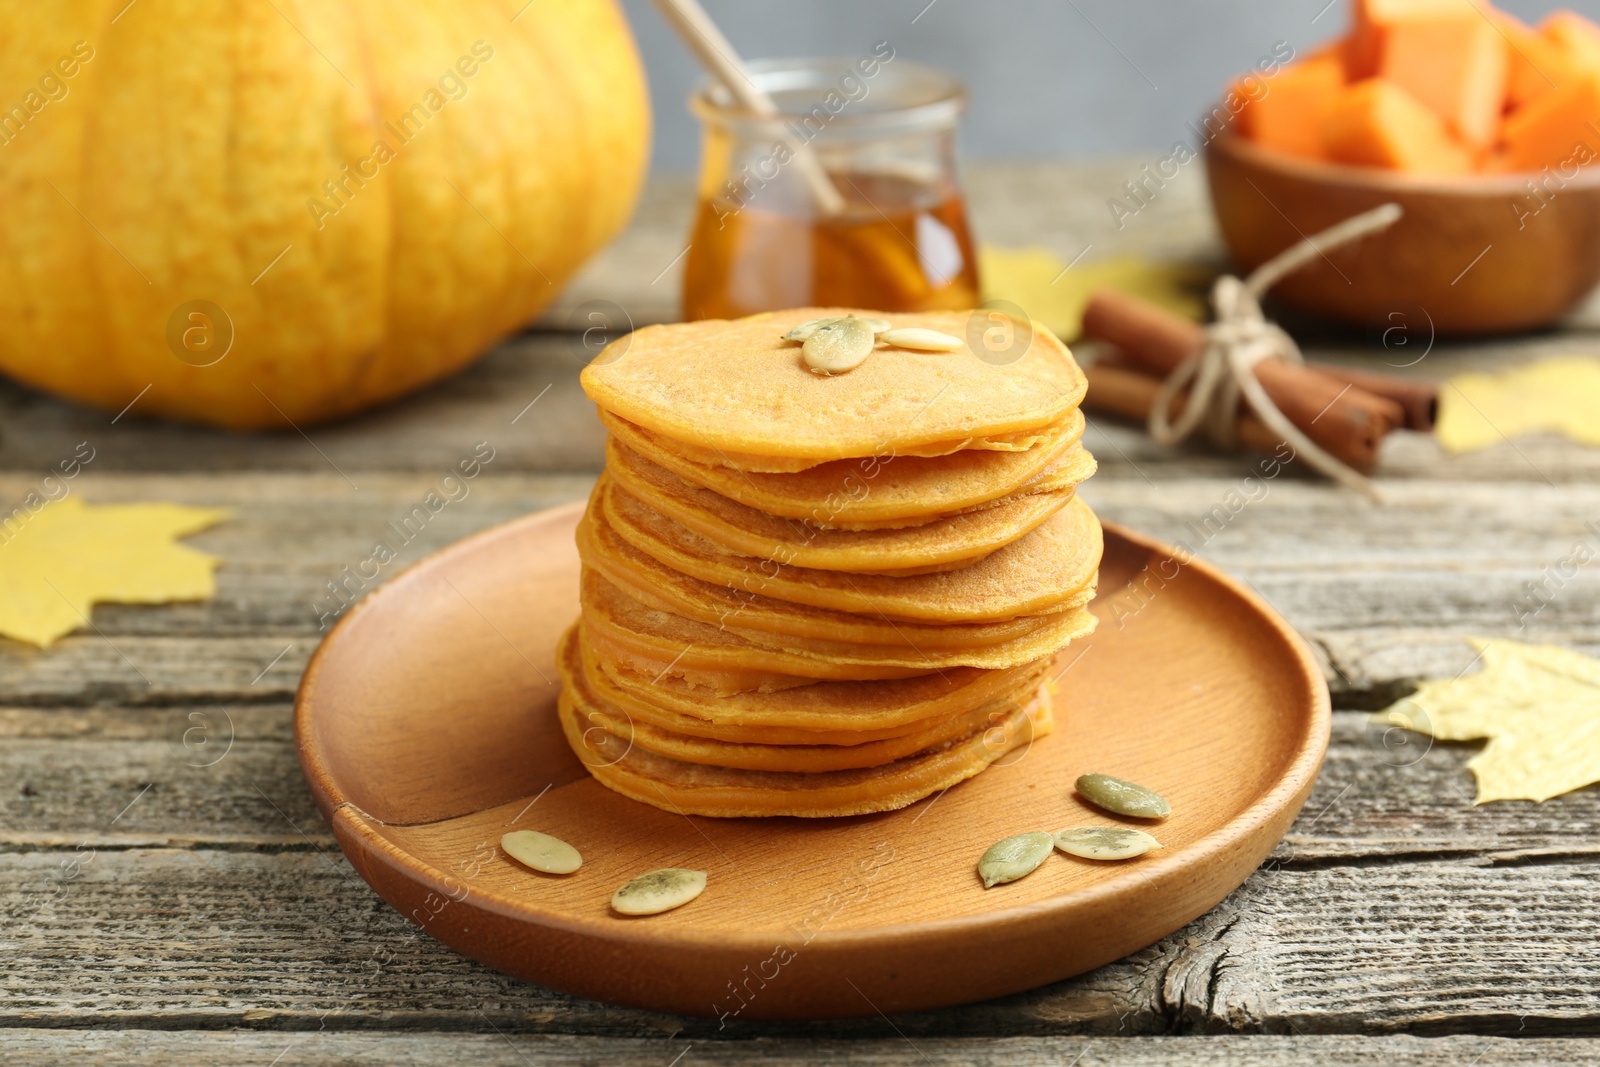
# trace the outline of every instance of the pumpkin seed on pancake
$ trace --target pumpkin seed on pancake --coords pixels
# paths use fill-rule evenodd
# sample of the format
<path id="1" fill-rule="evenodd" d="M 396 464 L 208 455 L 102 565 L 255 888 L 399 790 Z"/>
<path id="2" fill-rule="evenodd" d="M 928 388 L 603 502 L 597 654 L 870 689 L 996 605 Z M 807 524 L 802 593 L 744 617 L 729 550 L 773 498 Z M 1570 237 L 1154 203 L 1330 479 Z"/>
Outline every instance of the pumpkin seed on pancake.
<path id="1" fill-rule="evenodd" d="M 1094 459 L 1078 445 L 1085 425 L 1083 414 L 1075 410 L 1031 448 L 1016 452 L 967 449 L 942 457 L 898 455 L 826 463 L 792 473 L 766 473 L 735 470 L 718 463 L 703 463 L 685 457 L 659 436 L 601 412 L 602 423 L 626 446 L 691 483 L 761 511 L 781 517 L 803 519 L 824 527 L 854 529 L 915 525 L 992 505 L 1014 495 L 1068 488 L 1094 473 Z"/>
<path id="2" fill-rule="evenodd" d="M 731 743 L 770 746 L 854 746 L 929 733 L 951 722 L 975 720 L 1028 701 L 1040 686 L 1048 664 L 1043 661 L 1008 671 L 982 672 L 960 667 L 941 676 L 922 676 L 897 682 L 824 682 L 772 694 L 746 693 L 724 698 L 669 678 L 657 679 L 619 672 L 614 665 L 603 667 L 582 641 L 581 627 L 574 625 L 563 635 L 557 651 L 557 667 L 564 685 L 585 702 L 601 706 L 637 725 L 650 725 L 673 734 Z M 914 684 L 923 681 L 940 681 L 946 691 L 932 701 L 919 699 L 928 687 Z"/>
<path id="3" fill-rule="evenodd" d="M 999 669 L 1017 666 L 1054 654 L 1074 639 L 1093 630 L 1095 618 L 1085 610 L 1056 616 L 1053 626 L 1007 644 L 976 649 L 921 650 L 902 646 L 877 646 L 809 638 L 789 638 L 708 625 L 652 607 L 628 595 L 591 568 L 584 568 L 580 586 L 583 622 L 599 640 L 659 658 L 665 656 L 680 670 L 772 672 L 832 680 L 865 680 L 902 677 L 960 665 Z"/>
<path id="4" fill-rule="evenodd" d="M 881 351 L 848 373 L 824 378 L 811 373 L 780 334 L 791 324 L 813 319 L 873 314 L 845 308 L 803 308 L 733 320 L 714 320 L 645 327 L 628 336 L 625 358 L 593 360 L 580 377 L 585 393 L 601 408 L 669 438 L 705 448 L 822 460 L 871 456 L 928 443 L 1034 430 L 1059 422 L 1082 401 L 1086 380 L 1064 345 L 1039 323 L 1032 323 L 1033 340 L 1024 356 L 1006 365 L 994 365 L 967 349 L 950 353 Z M 896 328 L 920 328 L 965 337 L 968 313 L 955 310 L 896 315 Z"/>
<path id="5" fill-rule="evenodd" d="M 612 478 L 656 511 L 740 554 L 778 560 L 798 566 L 858 573 L 897 574 L 927 573 L 967 565 L 1026 534 L 1068 503 L 1072 489 L 1017 497 L 1011 501 L 939 521 L 913 526 L 863 531 L 824 530 L 797 519 L 784 519 L 752 508 L 695 485 L 612 439 L 607 443 L 607 468 Z"/>
<path id="6" fill-rule="evenodd" d="M 832 610 L 875 613 L 934 622 L 976 622 L 1000 620 L 1084 605 L 1091 599 L 1103 545 L 1099 522 L 1077 497 L 1039 527 L 970 566 L 954 571 L 906 577 L 849 574 L 798 567 L 774 567 L 769 563 L 733 553 L 656 512 L 604 475 L 596 491 L 607 523 L 626 541 L 674 570 L 733 588 Z"/>
<path id="7" fill-rule="evenodd" d="M 824 375 L 845 373 L 859 366 L 873 352 L 875 341 L 873 331 L 865 320 L 857 318 L 844 318 L 825 322 L 817 326 L 804 340 L 802 346 L 802 360 L 809 370 Z"/>
<path id="8" fill-rule="evenodd" d="M 1001 725 L 979 729 L 956 743 L 938 746 L 878 767 L 808 773 L 744 770 L 673 760 L 594 726 L 582 718 L 569 691 L 562 690 L 556 709 L 569 744 L 599 783 L 635 800 L 687 814 L 720 817 L 790 816 L 823 817 L 864 814 L 901 808 L 977 774 L 995 760 L 1049 732 L 1053 724 L 1048 694 L 1042 689 L 1036 699 L 1016 709 Z"/>
<path id="9" fill-rule="evenodd" d="M 965 343 L 961 338 L 933 330 L 914 327 L 910 328 L 898 328 L 884 331 L 877 335 L 885 344 L 900 348 L 933 352 L 955 352 L 965 347 Z"/>
<path id="10" fill-rule="evenodd" d="M 578 524 L 576 539 L 581 560 L 637 599 L 709 625 L 731 625 L 745 631 L 758 630 L 794 637 L 815 637 L 868 644 L 897 645 L 922 649 L 992 646 L 1016 639 L 1051 624 L 1052 613 L 984 623 L 932 624 L 880 615 L 872 616 L 823 609 L 746 592 L 702 580 L 673 570 L 616 535 L 604 520 L 603 509 L 592 505 Z"/>

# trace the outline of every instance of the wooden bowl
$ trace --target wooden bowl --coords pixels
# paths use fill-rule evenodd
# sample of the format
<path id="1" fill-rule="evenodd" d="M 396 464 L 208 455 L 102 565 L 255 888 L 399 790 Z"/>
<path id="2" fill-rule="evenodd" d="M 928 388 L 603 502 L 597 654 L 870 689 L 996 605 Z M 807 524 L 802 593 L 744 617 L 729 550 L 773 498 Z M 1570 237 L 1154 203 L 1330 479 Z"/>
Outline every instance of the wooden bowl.
<path id="1" fill-rule="evenodd" d="M 635 802 L 600 786 L 569 749 L 554 715 L 556 638 L 577 614 L 578 561 L 572 535 L 583 506 L 575 503 L 492 528 L 428 558 L 361 601 L 331 631 L 303 675 L 295 726 L 306 781 L 350 862 L 384 899 L 434 937 L 504 972 L 580 995 L 666 1011 L 747 1019 L 871 1015 L 939 1006 L 1009 993 L 1085 971 L 1148 945 L 1212 908 L 1256 869 L 1285 831 L 1311 788 L 1328 741 L 1330 700 L 1319 669 L 1300 637 L 1253 593 L 1199 560 L 1180 566 L 1164 546 L 1108 526 L 1095 635 L 1062 653 L 1057 731 L 963 784 L 897 812 L 843 819 L 696 819 Z M 976 858 L 997 839 L 1024 831 L 1118 822 L 1074 795 L 1074 778 L 1090 770 L 1122 775 L 1161 790 L 1174 814 L 1150 827 L 1164 848 L 1120 865 L 1054 855 L 1027 879 L 985 891 L 975 873 Z M 612 890 L 640 872 L 672 865 L 709 871 L 701 898 L 665 915 L 628 919 L 608 912 Z M 574 843 L 584 866 L 569 878 L 535 874 L 501 854 L 499 837 L 509 829 L 541 829 Z"/>
<path id="2" fill-rule="evenodd" d="M 1383 330 L 1398 326 L 1451 335 L 1511 332 L 1548 325 L 1573 307 L 1600 282 L 1600 168 L 1591 167 L 1536 197 L 1528 188 L 1533 175 L 1418 176 L 1297 159 L 1264 149 L 1228 131 L 1208 143 L 1205 153 L 1211 200 L 1222 235 L 1240 269 L 1248 272 L 1302 238 L 1390 200 L 1400 204 L 1406 214 L 1388 230 L 1334 250 L 1281 281 L 1271 292 L 1295 307 L 1348 324 Z"/>

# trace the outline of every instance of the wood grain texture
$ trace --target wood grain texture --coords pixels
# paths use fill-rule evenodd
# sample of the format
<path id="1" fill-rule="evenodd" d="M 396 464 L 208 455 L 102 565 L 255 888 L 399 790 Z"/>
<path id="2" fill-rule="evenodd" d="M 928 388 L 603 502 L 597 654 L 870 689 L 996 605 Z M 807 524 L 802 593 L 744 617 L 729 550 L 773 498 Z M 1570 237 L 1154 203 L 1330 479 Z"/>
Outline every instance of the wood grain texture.
<path id="1" fill-rule="evenodd" d="M 328 848 L 334 843 L 302 783 L 291 736 L 291 708 L 283 704 L 157 707 L 136 709 L 16 708 L 0 710 L 0 781 L 10 785 L 0 796 L 0 852 L 75 846 L 82 842 L 120 848 L 169 844 L 234 850 Z M 1466 763 L 1478 746 L 1440 743 L 1376 726 L 1362 712 L 1335 713 L 1332 741 L 1322 774 L 1303 812 L 1269 862 L 1286 865 L 1380 862 L 1413 856 L 1455 859 L 1488 867 L 1555 855 L 1578 859 L 1600 853 L 1600 790 L 1584 790 L 1538 805 L 1518 803 L 1472 806 L 1473 785 Z M 154 787 L 113 825 L 111 820 L 150 782 Z"/>
<path id="2" fill-rule="evenodd" d="M 127 1027 L 307 1029 L 469 1029 L 551 1033 L 748 1038 L 765 1034 L 870 1037 L 885 1033 L 880 1016 L 818 1024 L 684 1018 L 602 1005 L 525 984 L 480 966 L 426 936 L 373 896 L 336 853 L 103 848 L 78 851 L 74 876 L 63 877 L 64 852 L 45 850 L 10 854 L 0 904 L 6 919 L 0 947 L 26 983 L 12 983 L 0 1008 L 0 1026 L 82 1027 L 113 1020 Z M 1393 862 L 1265 868 L 1202 920 L 1146 949 L 1081 977 L 982 1004 L 894 1016 L 895 1026 L 910 1035 L 1246 1033 L 1595 1034 L 1600 985 L 1600 941 L 1593 936 L 1592 900 L 1600 887 L 1600 868 L 1589 858 L 1550 857 L 1496 866 L 1400 855 Z"/>
<path id="3" fill-rule="evenodd" d="M 1214 913 L 1144 953 L 1066 983 L 968 1008 L 895 1018 L 914 1049 L 880 1018 L 821 1026 L 706 1023 L 606 1007 L 515 983 L 418 936 L 343 864 L 299 777 L 289 736 L 289 700 L 320 631 L 309 600 L 482 440 L 497 451 L 467 498 L 444 508 L 384 575 L 492 522 L 584 495 L 601 458 L 602 431 L 576 385 L 583 347 L 561 333 L 522 336 L 426 394 L 314 435 L 227 435 L 94 414 L 0 383 L 0 501 L 14 502 L 85 439 L 97 456 L 71 488 L 91 501 L 154 499 L 235 506 L 239 517 L 191 540 L 224 556 L 217 599 L 202 605 L 97 608 L 98 627 L 44 652 L 0 642 L 0 940 L 9 955 L 0 1014 L 6 1061 L 269 1062 L 299 1037 L 282 1062 L 586 1062 L 666 1064 L 693 1042 L 682 1062 L 1043 1063 L 1114 1063 L 1592 1063 L 1592 1041 L 1528 1039 L 1528 1035 L 1600 1033 L 1592 900 L 1600 790 L 1588 789 L 1542 804 L 1470 805 L 1469 745 L 1432 745 L 1375 732 L 1355 710 L 1336 714 L 1331 756 L 1304 812 L 1264 868 Z M 1518 630 L 1516 602 L 1600 517 L 1600 452 L 1539 435 L 1461 457 L 1443 457 L 1430 437 L 1398 432 L 1386 442 L 1378 473 L 1391 502 L 1375 509 L 1290 468 L 1223 523 L 1214 510 L 1258 468 L 1254 458 L 1156 446 L 1137 429 L 1094 418 L 1085 439 L 1102 468 L 1085 493 L 1106 517 L 1175 541 L 1215 526 L 1199 554 L 1255 584 L 1326 656 L 1338 707 L 1380 706 L 1421 676 L 1455 673 L 1471 661 L 1461 635 L 1519 636 L 1600 653 L 1600 566 L 1582 569 Z M 979 236 L 998 244 L 1047 246 L 1066 259 L 1124 251 L 1218 261 L 1199 176 L 1184 175 L 1118 233 L 1103 205 L 1140 160 L 1089 166 L 973 167 L 966 176 Z M 671 315 L 677 280 L 658 265 L 680 252 L 687 222 L 682 191 L 657 186 L 636 223 L 546 320 L 558 327 L 582 296 Z M 1469 344 L 1436 342 L 1406 374 L 1440 376 L 1562 354 L 1600 354 L 1600 306 L 1593 303 L 1558 332 Z M 1296 321 L 1310 356 L 1368 366 L 1407 363 L 1418 355 Z M 1261 1029 L 1289 1037 L 1126 1039 L 1126 1035 Z M 217 764 L 202 745 L 232 726 L 234 745 Z"/>
<path id="4" fill-rule="evenodd" d="M 16 1067 L 45 1067 L 65 1062 L 93 1062 L 109 1066 L 200 1063 L 216 1067 L 257 1067 L 273 1060 L 312 1067 L 425 1067 L 449 1063 L 470 1063 L 490 1067 L 526 1067 L 533 1063 L 562 1067 L 664 1067 L 676 1056 L 688 1064 L 735 1065 L 758 1062 L 776 1067 L 813 1067 L 819 1063 L 880 1067 L 911 1062 L 958 1067 L 1053 1067 L 1073 1063 L 1103 1067 L 1296 1067 L 1311 1062 L 1366 1067 L 1455 1067 L 1476 1062 L 1517 1067 L 1588 1065 L 1600 1054 L 1600 1041 L 1577 1039 L 1358 1037 L 1226 1037 L 1200 1041 L 1168 1037 L 1079 1038 L 1063 1037 L 922 1038 L 880 1037 L 853 1041 L 761 1038 L 720 1044 L 678 1036 L 644 1039 L 382 1031 L 361 1033 L 194 1033 L 130 1030 L 108 1032 L 36 1030 L 8 1032 L 8 1062 Z"/>
<path id="5" fill-rule="evenodd" d="M 1380 508 L 1287 475 L 1266 481 L 1197 476 L 1153 484 L 1104 472 L 1085 486 L 1084 495 L 1103 517 L 1181 544 L 1250 583 L 1324 653 L 1336 700 L 1343 706 L 1379 707 L 1406 691 L 1413 679 L 1461 671 L 1473 658 L 1463 636 L 1506 633 L 1600 652 L 1600 619 L 1594 610 L 1600 567 L 1581 569 L 1547 597 L 1529 601 L 1526 583 L 1541 582 L 1580 540 L 1599 546 L 1600 491 L 1593 487 L 1514 483 L 1413 484 Z M 401 543 L 393 528 L 441 481 L 437 473 L 366 472 L 354 490 L 336 473 L 219 474 L 83 474 L 73 485 L 89 501 L 156 499 L 236 508 L 236 517 L 186 542 L 223 557 L 215 599 L 158 608 L 108 605 L 95 610 L 96 630 L 70 636 L 45 653 L 12 643 L 0 645 L 0 692 L 10 704 L 164 704 L 278 700 L 289 697 L 322 630 L 323 614 L 340 608 L 327 583 L 345 582 L 349 602 L 376 585 L 348 577 L 381 538 L 395 545 L 399 556 L 378 576 L 385 580 L 430 552 L 481 528 L 588 493 L 591 476 L 497 471 L 492 464 L 469 484 L 469 495 L 434 514 L 409 543 Z M 5 474 L 0 492 L 24 492 L 28 481 Z"/>

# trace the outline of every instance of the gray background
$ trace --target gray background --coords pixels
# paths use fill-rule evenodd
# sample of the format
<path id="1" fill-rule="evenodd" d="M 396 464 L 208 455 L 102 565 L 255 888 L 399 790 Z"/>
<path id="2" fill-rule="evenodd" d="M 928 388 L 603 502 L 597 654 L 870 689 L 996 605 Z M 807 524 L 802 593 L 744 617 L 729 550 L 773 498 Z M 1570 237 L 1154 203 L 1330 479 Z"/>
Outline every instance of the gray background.
<path id="1" fill-rule="evenodd" d="M 1299 53 L 1346 30 L 1350 0 L 1075 0 L 933 0 L 831 0 L 701 0 L 743 57 L 864 54 L 876 40 L 889 40 L 900 58 L 946 67 L 968 82 L 973 100 L 960 137 L 966 158 L 1076 158 L 1167 149 L 1228 82 L 1284 39 Z M 654 162 L 656 169 L 684 170 L 695 166 L 699 134 L 683 103 L 700 71 L 648 0 L 624 0 L 650 76 L 656 123 Z M 1497 6 L 1532 22 L 1558 5 L 1600 18 L 1600 0 L 1554 4 L 1547 0 L 1506 0 Z"/>

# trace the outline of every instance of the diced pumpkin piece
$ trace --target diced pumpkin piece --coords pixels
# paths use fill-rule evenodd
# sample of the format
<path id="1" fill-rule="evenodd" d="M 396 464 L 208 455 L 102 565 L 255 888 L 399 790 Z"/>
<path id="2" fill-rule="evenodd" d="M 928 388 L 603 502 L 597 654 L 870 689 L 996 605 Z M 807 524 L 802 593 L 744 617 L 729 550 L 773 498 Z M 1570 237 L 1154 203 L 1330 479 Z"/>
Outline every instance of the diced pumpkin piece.
<path id="1" fill-rule="evenodd" d="M 1374 25 L 1387 25 L 1406 20 L 1460 17 L 1480 17 L 1478 4 L 1473 0 L 1357 0 L 1355 7 L 1355 17 L 1358 22 Z"/>
<path id="2" fill-rule="evenodd" d="M 1330 159 L 1345 163 L 1427 173 L 1458 174 L 1472 169 L 1472 156 L 1452 135 L 1439 115 L 1396 84 L 1381 78 L 1371 78 L 1344 88 L 1325 117 L 1322 126 L 1324 147 Z"/>
<path id="3" fill-rule="evenodd" d="M 1517 168 L 1512 166 L 1509 159 L 1502 150 L 1497 149 L 1485 154 L 1478 162 L 1478 172 L 1486 174 L 1503 174 L 1515 172 Z"/>
<path id="4" fill-rule="evenodd" d="M 1224 96 L 1224 108 L 1229 107 L 1234 99 L 1244 102 L 1244 106 L 1234 114 L 1231 123 L 1234 131 L 1248 138 L 1253 137 L 1251 113 L 1253 106 L 1242 79 L 1236 79 L 1229 86 Z"/>
<path id="5" fill-rule="evenodd" d="M 1318 46 L 1302 57 L 1301 64 L 1307 64 L 1330 58 L 1336 60 L 1340 65 L 1345 81 L 1351 80 L 1350 67 L 1351 39 L 1347 36 L 1329 40 Z"/>
<path id="6" fill-rule="evenodd" d="M 1539 27 L 1542 35 L 1562 50 L 1571 61 L 1588 71 L 1600 72 L 1600 27 L 1582 16 L 1570 11 L 1561 10 L 1550 14 Z"/>
<path id="7" fill-rule="evenodd" d="M 1316 159 L 1325 158 L 1320 131 L 1323 117 L 1344 86 L 1343 64 L 1337 56 L 1325 55 L 1285 68 L 1265 83 L 1265 94 L 1250 102 L 1241 115 L 1242 129 L 1246 136 L 1264 146 L 1287 154 Z"/>
<path id="8" fill-rule="evenodd" d="M 1353 12 L 1353 25 L 1346 54 L 1347 76 L 1352 82 L 1378 75 L 1382 54 L 1382 44 L 1385 29 L 1398 23 L 1419 20 L 1482 19 L 1472 0 L 1356 0 Z"/>
<path id="9" fill-rule="evenodd" d="M 1503 123 L 1502 152 L 1505 165 L 1511 171 L 1537 171 L 1548 165 L 1557 165 L 1573 157 L 1581 142 L 1590 146 L 1590 153 L 1600 144 L 1600 70 L 1583 74 L 1566 85 L 1537 97 L 1507 117 Z"/>
<path id="10" fill-rule="evenodd" d="M 1506 38 L 1509 67 L 1505 104 L 1507 110 L 1514 110 L 1546 92 L 1568 83 L 1576 74 L 1579 68 L 1561 44 L 1510 15 L 1496 13 L 1496 22 Z"/>
<path id="11" fill-rule="evenodd" d="M 1505 38 L 1487 18 L 1475 16 L 1471 18 L 1407 19 L 1383 28 L 1378 75 L 1396 84 L 1439 114 L 1462 142 L 1476 149 L 1491 145 L 1497 137 L 1509 73 L 1508 51 Z"/>

